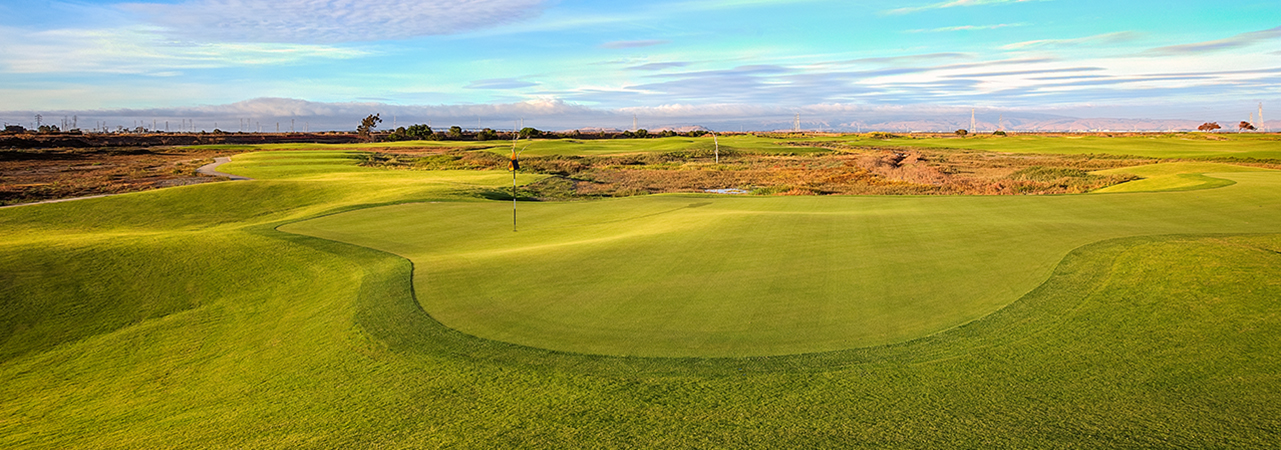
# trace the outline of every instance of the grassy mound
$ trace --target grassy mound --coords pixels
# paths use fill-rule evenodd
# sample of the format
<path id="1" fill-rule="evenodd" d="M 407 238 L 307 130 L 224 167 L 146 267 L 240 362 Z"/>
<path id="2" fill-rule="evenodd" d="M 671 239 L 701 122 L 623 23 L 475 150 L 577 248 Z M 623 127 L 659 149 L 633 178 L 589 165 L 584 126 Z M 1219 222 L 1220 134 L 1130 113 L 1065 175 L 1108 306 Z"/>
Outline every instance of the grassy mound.
<path id="1" fill-rule="evenodd" d="M 424 208 L 458 205 L 457 186 L 502 184 L 479 173 L 386 173 L 360 169 L 342 155 L 295 155 L 317 161 L 305 164 L 271 155 L 242 158 L 229 170 L 265 181 L 223 183 L 0 211 L 0 296 L 5 336 L 0 372 L 0 448 L 185 448 L 492 447 L 887 448 L 958 447 L 1052 448 L 1177 447 L 1271 448 L 1281 427 L 1281 304 L 1281 235 L 1139 237 L 1104 241 L 1067 251 L 1018 301 L 962 326 L 896 344 L 790 356 L 729 358 L 656 358 L 595 356 L 544 350 L 473 337 L 438 324 L 416 302 L 409 260 L 367 248 L 277 231 L 276 226 L 371 204 L 425 200 Z M 1261 211 L 1277 191 L 1254 188 L 1276 176 L 1269 173 L 1228 174 L 1238 184 L 1214 190 L 1093 196 L 1106 199 L 1231 195 Z M 1181 212 L 1132 228 L 1135 235 L 1191 221 L 1193 213 Z M 715 204 L 677 211 L 698 219 L 743 206 Z M 436 233 L 452 225 L 448 215 L 436 215 L 413 233 Z M 656 228 L 665 214 L 615 223 L 616 227 Z M 1109 204 L 1114 216 L 1126 217 L 1130 204 Z M 1050 230 L 1090 228 L 1065 220 Z M 1265 217 L 1252 215 L 1231 226 L 1242 228 Z M 84 326 L 89 331 L 58 335 L 50 331 Z M 593 221 L 587 214 L 562 220 Z M 1009 240 L 1018 229 L 995 235 Z M 707 200 L 683 198 L 684 206 Z"/>
<path id="2" fill-rule="evenodd" d="M 969 322 L 1009 304 L 1044 280 L 1054 266 L 1072 248 L 1105 239 L 1150 234 L 1276 232 L 1281 221 L 1281 199 L 1270 193 L 1281 187 L 1281 172 L 1233 173 L 1246 183 L 1222 190 L 1127 196 L 975 197 L 709 198 L 684 196 L 654 196 L 583 203 L 538 203 L 522 205 L 524 225 L 519 233 L 510 232 L 511 205 L 498 203 L 411 204 L 361 210 L 289 225 L 281 230 L 352 243 L 401 255 L 414 261 L 423 308 L 447 325 L 481 337 L 561 351 L 640 356 L 757 356 L 827 351 L 910 340 Z"/>

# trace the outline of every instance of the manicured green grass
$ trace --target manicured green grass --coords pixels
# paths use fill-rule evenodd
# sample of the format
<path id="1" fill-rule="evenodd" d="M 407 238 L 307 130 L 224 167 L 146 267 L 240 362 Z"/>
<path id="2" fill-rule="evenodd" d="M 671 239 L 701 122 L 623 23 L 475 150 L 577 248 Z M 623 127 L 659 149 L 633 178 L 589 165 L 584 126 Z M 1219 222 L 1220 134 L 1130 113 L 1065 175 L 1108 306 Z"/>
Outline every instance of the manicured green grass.
<path id="1" fill-rule="evenodd" d="M 444 149 L 461 148 L 486 148 L 496 146 L 502 146 L 507 143 L 496 141 L 399 141 L 395 142 L 377 142 L 342 144 L 304 143 L 254 144 L 218 144 L 185 146 L 181 148 L 205 150 L 218 150 L 244 152 L 285 150 L 302 150 L 325 151 L 358 149 L 363 150 L 375 150 L 405 148 L 440 148 Z"/>
<path id="2" fill-rule="evenodd" d="M 918 338 L 974 320 L 1011 303 L 1043 281 L 1057 262 L 1071 249 L 1104 239 L 1151 234 L 1281 232 L 1281 171 L 1222 175 L 1242 184 L 1217 190 L 1151 195 L 1016 197 L 927 197 L 721 198 L 653 196 L 586 203 L 542 203 L 522 205 L 525 224 L 517 234 L 510 231 L 510 204 L 416 204 L 367 209 L 289 225 L 281 230 L 353 243 L 401 255 L 417 263 L 416 287 L 425 310 L 444 324 L 481 337 L 563 351 L 639 356 L 755 356 L 827 351 L 892 343 Z"/>
<path id="3" fill-rule="evenodd" d="M 895 139 L 883 140 L 859 138 L 842 140 L 853 145 L 906 146 L 964 149 L 1018 153 L 1059 154 L 1096 154 L 1127 155 L 1156 158 L 1221 159 L 1281 159 L 1281 138 L 1276 135 L 1242 135 L 1228 134 L 1211 136 L 1222 140 L 1211 139 L 1199 134 L 1172 134 L 1170 135 L 1126 137 L 1078 136 L 1036 136 L 1032 135 L 982 136 L 963 138 Z"/>
<path id="4" fill-rule="evenodd" d="M 1122 174 L 1131 174 L 1143 177 L 1143 179 L 1108 187 L 1093 192 L 1100 193 L 1180 191 L 1217 188 L 1232 185 L 1233 181 L 1223 178 L 1215 178 L 1204 174 L 1211 173 L 1257 172 L 1268 170 L 1254 167 L 1215 163 L 1187 162 L 1174 162 L 1142 166 L 1113 169 L 1094 172 L 1101 175 Z"/>
<path id="5" fill-rule="evenodd" d="M 261 180 L 193 186 L 93 200 L 0 210 L 0 323 L 5 333 L 0 346 L 0 448 L 481 448 L 546 447 L 815 448 L 1272 448 L 1281 432 L 1281 270 L 1281 234 L 1224 235 L 1275 229 L 1275 172 L 1222 174 L 1236 185 L 1198 191 L 999 199 L 1014 203 L 941 210 L 977 220 L 1026 212 L 1032 224 L 974 236 L 1026 249 L 1028 239 L 1064 246 L 1056 235 L 1147 236 L 1094 242 L 1062 253 L 1019 300 L 963 325 L 897 344 L 788 356 L 733 358 L 610 357 L 551 351 L 482 339 L 444 327 L 418 306 L 431 303 L 421 265 L 382 251 L 275 230 L 322 222 L 308 219 L 372 204 L 424 201 L 395 220 L 423 219 L 389 231 L 439 236 L 461 226 L 508 237 L 478 239 L 473 252 L 481 263 L 499 254 L 540 255 L 516 240 L 546 236 L 547 250 L 592 253 L 624 241 L 643 251 L 642 235 L 670 241 L 685 220 L 693 237 L 710 236 L 703 228 L 729 228 L 715 239 L 753 231 L 722 216 L 800 226 L 831 243 L 820 216 L 885 217 L 885 227 L 906 229 L 909 243 L 933 231 L 943 253 L 956 246 L 975 246 L 947 228 L 913 227 L 920 198 L 841 199 L 836 203 L 883 208 L 877 214 L 804 201 L 792 207 L 753 199 L 660 197 L 529 207 L 529 230 L 514 234 L 468 210 L 502 210 L 456 193 L 460 187 L 503 185 L 506 173 L 380 172 L 357 167 L 342 153 L 239 156 L 229 171 Z M 414 242 L 467 258 L 466 242 Z M 1104 233 L 1099 215 L 1140 221 Z M 500 283 L 508 271 L 485 272 L 479 263 L 475 283 Z M 1217 220 L 1169 201 L 1174 198 L 1226 214 Z M 1038 215 L 1037 200 L 1064 207 L 1059 216 Z M 537 228 L 537 220 L 580 228 L 584 233 Z M 417 241 L 385 231 L 370 240 Z M 1209 236 L 1150 236 L 1162 233 L 1205 231 Z M 573 269 L 587 274 L 601 272 L 588 260 Z M 985 265 L 992 260 L 973 256 L 963 264 Z M 581 250 L 567 241 L 598 239 Z M 1161 205 L 1172 209 L 1168 216 L 1151 217 Z M 711 244 L 690 239 L 691 251 Z M 617 213 L 636 203 L 635 216 Z"/>

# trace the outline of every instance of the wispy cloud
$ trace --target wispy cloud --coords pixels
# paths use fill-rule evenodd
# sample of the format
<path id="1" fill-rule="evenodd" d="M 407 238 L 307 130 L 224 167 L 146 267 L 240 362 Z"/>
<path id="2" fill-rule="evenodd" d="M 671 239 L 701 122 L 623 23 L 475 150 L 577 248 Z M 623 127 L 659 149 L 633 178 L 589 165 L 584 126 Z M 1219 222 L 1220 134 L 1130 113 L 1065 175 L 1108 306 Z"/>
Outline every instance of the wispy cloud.
<path id="1" fill-rule="evenodd" d="M 898 56 L 862 58 L 835 62 L 830 64 L 853 65 L 883 65 L 910 64 L 930 62 L 946 60 L 957 60 L 974 59 L 976 55 L 965 53 L 947 52 L 949 53 L 936 53 Z"/>
<path id="2" fill-rule="evenodd" d="M 1281 38 L 1281 26 L 1272 29 L 1243 33 L 1224 39 L 1188 44 L 1176 45 L 1156 48 L 1148 50 L 1145 54 L 1156 56 L 1172 56 L 1211 52 L 1244 47 L 1268 40 Z M 1275 52 L 1272 54 L 1281 54 L 1281 52 Z"/>
<path id="3" fill-rule="evenodd" d="M 650 63 L 626 68 L 626 70 L 647 71 L 657 71 L 672 68 L 678 68 L 687 66 L 691 63 L 685 62 L 665 62 L 663 63 Z"/>
<path id="4" fill-rule="evenodd" d="M 539 83 L 522 80 L 517 78 L 501 78 L 497 79 L 474 80 L 465 88 L 472 89 L 518 89 L 536 86 Z"/>
<path id="5" fill-rule="evenodd" d="M 1134 41 L 1139 37 L 1138 33 L 1127 31 L 1122 32 L 1116 32 L 1071 39 L 1051 39 L 1033 40 L 1009 44 L 999 47 L 1005 50 L 1020 50 L 1045 47 L 1068 47 L 1084 45 L 1103 44 L 1114 44 Z"/>
<path id="6" fill-rule="evenodd" d="M 1037 77 L 1029 78 L 1032 80 L 1044 81 L 1067 80 L 1096 79 L 1114 78 L 1110 75 L 1101 75 L 1084 74 L 1080 75 L 1053 76 L 1043 77 Z"/>
<path id="7" fill-rule="evenodd" d="M 992 5 L 1014 3 L 1020 3 L 1032 1 L 1045 1 L 1043 0 L 955 0 L 916 7 L 907 7 L 890 10 L 885 12 L 887 14 L 906 14 L 947 8 L 977 6 Z"/>
<path id="8" fill-rule="evenodd" d="M 539 15 L 546 0 L 462 0 L 425 4 L 417 0 L 278 0 L 267 2 L 248 0 L 188 0 L 177 4 L 134 3 L 122 5 L 124 9 L 137 13 L 176 36 L 208 42 L 331 43 L 403 39 L 421 36 L 453 34 L 498 26 Z"/>
<path id="9" fill-rule="evenodd" d="M 989 30 L 1013 27 L 1019 27 L 1027 25 L 1019 22 L 1014 24 L 976 25 L 955 26 L 930 29 L 923 29 L 907 30 L 908 33 L 933 33 L 944 32 L 967 31 Z"/>
<path id="10" fill-rule="evenodd" d="M 607 42 L 601 45 L 602 48 L 611 49 L 618 49 L 639 48 L 655 46 L 666 44 L 670 42 L 665 40 L 633 40 L 629 41 L 617 41 Z"/>
<path id="11" fill-rule="evenodd" d="M 1101 71 L 1106 69 L 1098 67 L 1076 67 L 1072 68 L 1064 68 L 1044 69 L 997 72 L 946 75 L 945 78 L 971 78 L 1000 77 L 1039 74 Z"/>
<path id="12" fill-rule="evenodd" d="M 260 65 L 278 65 L 316 59 L 347 59 L 370 55 L 368 51 L 327 45 L 239 43 L 204 43 L 176 42 L 163 36 L 153 27 L 133 27 L 109 29 L 32 31 L 0 26 L 0 46 L 6 49 L 0 53 L 0 65 L 9 73 L 110 73 L 173 76 L 181 70 Z"/>

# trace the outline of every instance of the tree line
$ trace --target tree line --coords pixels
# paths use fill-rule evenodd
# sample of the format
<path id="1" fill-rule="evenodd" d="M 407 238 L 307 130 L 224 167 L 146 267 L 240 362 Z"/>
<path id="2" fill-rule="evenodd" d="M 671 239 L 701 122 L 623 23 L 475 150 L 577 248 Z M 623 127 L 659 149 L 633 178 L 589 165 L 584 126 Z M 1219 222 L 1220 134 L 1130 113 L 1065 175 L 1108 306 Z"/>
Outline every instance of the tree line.
<path id="1" fill-rule="evenodd" d="M 382 122 L 379 114 L 372 114 L 361 120 L 356 133 L 365 140 L 376 141 L 449 140 L 453 141 L 466 140 L 480 141 L 507 140 L 518 136 L 520 139 L 537 138 L 555 139 L 568 138 L 653 138 L 683 136 L 690 137 L 700 137 L 706 135 L 707 131 L 697 130 L 681 133 L 670 130 L 653 133 L 643 129 L 618 133 L 583 133 L 577 130 L 560 133 L 551 132 L 528 127 L 518 130 L 516 136 L 511 131 L 498 131 L 487 127 L 477 131 L 467 131 L 459 126 L 452 126 L 445 130 L 434 130 L 427 124 L 416 124 L 382 132 L 376 131 L 378 124 Z"/>

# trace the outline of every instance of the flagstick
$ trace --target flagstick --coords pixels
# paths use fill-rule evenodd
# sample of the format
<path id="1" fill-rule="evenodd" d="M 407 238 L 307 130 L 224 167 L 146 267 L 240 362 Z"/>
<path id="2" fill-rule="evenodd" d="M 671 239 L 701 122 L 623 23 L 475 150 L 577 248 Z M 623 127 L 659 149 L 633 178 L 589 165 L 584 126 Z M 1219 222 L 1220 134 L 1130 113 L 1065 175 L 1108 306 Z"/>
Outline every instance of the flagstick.
<path id="1" fill-rule="evenodd" d="M 516 232 L 516 173 L 515 169 L 512 169 L 511 174 L 511 232 Z"/>
<path id="2" fill-rule="evenodd" d="M 517 232 L 517 172 L 519 168 L 516 149 L 520 136 L 520 132 L 518 128 L 513 139 L 513 144 L 511 158 L 511 169 L 513 176 L 513 187 L 512 191 L 513 197 L 513 232 Z"/>

